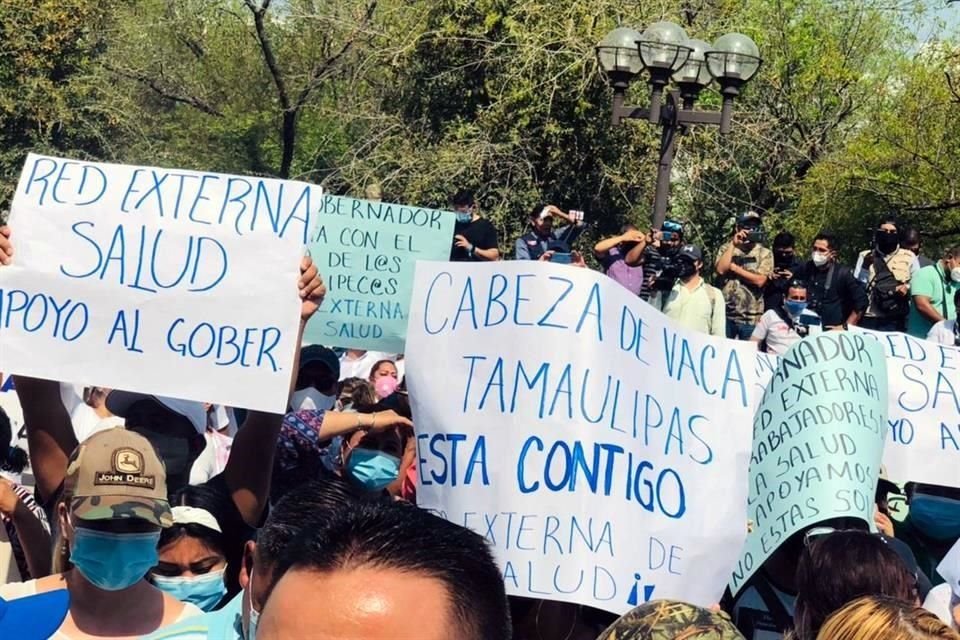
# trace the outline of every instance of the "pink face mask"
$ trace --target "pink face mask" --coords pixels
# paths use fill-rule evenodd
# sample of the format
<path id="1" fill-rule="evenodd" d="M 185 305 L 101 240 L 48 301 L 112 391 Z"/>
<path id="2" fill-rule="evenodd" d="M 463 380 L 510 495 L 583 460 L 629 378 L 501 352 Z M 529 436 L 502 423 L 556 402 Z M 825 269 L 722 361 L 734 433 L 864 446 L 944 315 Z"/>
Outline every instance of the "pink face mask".
<path id="1" fill-rule="evenodd" d="M 378 379 L 375 384 L 375 389 L 377 396 L 381 399 L 385 399 L 394 393 L 399 385 L 398 379 L 391 376 L 385 376 Z"/>

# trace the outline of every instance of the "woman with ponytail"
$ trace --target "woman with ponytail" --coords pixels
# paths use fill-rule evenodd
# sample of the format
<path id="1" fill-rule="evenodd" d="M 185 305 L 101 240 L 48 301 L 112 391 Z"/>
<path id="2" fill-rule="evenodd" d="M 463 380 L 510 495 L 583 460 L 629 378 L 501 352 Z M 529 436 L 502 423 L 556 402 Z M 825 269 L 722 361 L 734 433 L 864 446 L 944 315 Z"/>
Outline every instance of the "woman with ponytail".
<path id="1" fill-rule="evenodd" d="M 50 572 L 50 539 L 49 526 L 43 511 L 26 489 L 5 476 L 19 477 L 28 463 L 28 457 L 23 449 L 12 445 L 12 432 L 11 421 L 5 412 L 0 408 L 0 524 L 3 529 L 0 533 L 0 584 L 22 581 L 47 576 Z M 6 561 L 11 554 L 14 561 Z"/>

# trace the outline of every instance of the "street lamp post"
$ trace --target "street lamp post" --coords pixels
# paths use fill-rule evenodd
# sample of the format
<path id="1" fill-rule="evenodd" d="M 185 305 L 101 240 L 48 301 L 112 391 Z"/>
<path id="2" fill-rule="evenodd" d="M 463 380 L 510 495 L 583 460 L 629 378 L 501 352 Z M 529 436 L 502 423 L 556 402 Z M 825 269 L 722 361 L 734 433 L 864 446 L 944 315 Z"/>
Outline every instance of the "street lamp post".
<path id="1" fill-rule="evenodd" d="M 653 216 L 654 228 L 660 228 L 666 216 L 676 139 L 690 125 L 716 125 L 724 135 L 730 132 L 734 101 L 744 84 L 757 74 L 761 61 L 757 46 L 748 36 L 736 33 L 721 36 L 711 45 L 701 40 L 689 39 L 681 26 L 668 22 L 658 22 L 647 28 L 642 34 L 628 27 L 619 27 L 608 34 L 597 47 L 599 63 L 607 75 L 613 90 L 612 125 L 618 126 L 626 119 L 643 119 L 662 128 Z M 651 94 L 649 107 L 643 108 L 624 105 L 626 92 L 630 84 L 644 69 L 647 73 Z M 723 100 L 720 112 L 695 109 L 695 104 L 701 92 L 713 81 L 717 80 Z M 671 80 L 677 88 L 667 88 Z"/>

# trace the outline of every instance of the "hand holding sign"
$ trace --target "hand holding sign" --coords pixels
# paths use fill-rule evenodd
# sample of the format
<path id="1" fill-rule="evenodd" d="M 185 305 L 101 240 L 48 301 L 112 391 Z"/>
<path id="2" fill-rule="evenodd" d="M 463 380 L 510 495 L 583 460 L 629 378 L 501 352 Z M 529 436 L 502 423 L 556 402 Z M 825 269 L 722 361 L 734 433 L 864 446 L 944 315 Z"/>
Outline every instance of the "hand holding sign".
<path id="1" fill-rule="evenodd" d="M 7 265 L 11 264 L 13 253 L 13 247 L 10 240 L 11 230 L 7 225 L 0 227 L 0 263 Z"/>

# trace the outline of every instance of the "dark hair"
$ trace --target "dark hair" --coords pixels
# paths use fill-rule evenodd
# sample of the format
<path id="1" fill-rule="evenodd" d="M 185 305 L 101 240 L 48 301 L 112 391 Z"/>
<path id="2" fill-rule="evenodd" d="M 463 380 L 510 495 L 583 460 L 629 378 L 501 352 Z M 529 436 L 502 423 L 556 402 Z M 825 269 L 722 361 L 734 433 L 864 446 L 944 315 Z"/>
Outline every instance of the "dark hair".
<path id="1" fill-rule="evenodd" d="M 898 219 L 895 215 L 889 214 L 880 218 L 876 226 L 878 230 L 882 225 L 887 224 L 894 225 L 899 231 L 900 227 L 900 224 Z"/>
<path id="2" fill-rule="evenodd" d="M 228 591 L 226 598 L 230 598 L 240 591 L 239 574 L 245 543 L 252 538 L 253 531 L 243 520 L 228 492 L 222 491 L 205 483 L 204 485 L 188 485 L 171 495 L 171 507 L 188 506 L 206 510 L 215 518 L 222 532 L 197 524 L 177 524 L 162 530 L 158 546 L 159 550 L 186 536 L 200 540 L 210 548 L 220 553 L 225 557 L 227 564 L 224 580 Z"/>
<path id="3" fill-rule="evenodd" d="M 638 230 L 638 228 L 635 224 L 631 223 L 624 223 L 620 228 L 620 234 L 624 234 L 630 231 Z"/>
<path id="4" fill-rule="evenodd" d="M 21 448 L 13 445 L 12 441 L 13 437 L 11 420 L 6 412 L 0 407 L 0 471 L 11 472 L 9 473 L 19 474 L 27 467 L 29 460 L 27 453 Z"/>
<path id="5" fill-rule="evenodd" d="M 919 246 L 921 243 L 921 236 L 919 231 L 915 228 L 905 228 L 901 231 L 900 240 L 901 245 L 912 246 Z"/>
<path id="6" fill-rule="evenodd" d="M 958 245 L 953 247 L 945 249 L 944 254 L 944 258 L 960 258 L 960 245 Z"/>
<path id="7" fill-rule="evenodd" d="M 399 371 L 394 360 L 388 359 L 384 359 L 376 362 L 371 368 L 369 377 L 372 381 L 373 376 L 378 370 L 381 366 L 388 363 L 392 365 Z"/>
<path id="8" fill-rule="evenodd" d="M 346 571 L 369 566 L 425 575 L 442 583 L 448 593 L 458 637 L 468 640 L 509 640 L 512 631 L 503 578 L 484 539 L 472 531 L 447 521 L 417 507 L 403 503 L 378 501 L 358 504 L 350 509 L 339 510 L 315 527 L 306 528 L 286 551 L 277 566 L 275 584 L 289 569 L 319 572 Z"/>
<path id="9" fill-rule="evenodd" d="M 836 251 L 838 247 L 836 237 L 832 232 L 828 231 L 821 231 L 815 236 L 814 241 L 823 240 L 827 242 L 830 250 Z"/>
<path id="10" fill-rule="evenodd" d="M 324 480 L 313 480 L 300 485 L 286 493 L 273 507 L 262 528 L 258 530 L 256 552 L 259 560 L 267 565 L 274 565 L 296 536 L 314 519 L 327 517 L 331 513 L 344 508 L 351 508 L 361 500 L 370 499 L 360 494 L 344 481 L 332 477 Z"/>
<path id="11" fill-rule="evenodd" d="M 808 286 L 806 282 L 802 280 L 798 279 L 793 279 L 795 280 L 791 280 L 787 287 L 787 292 L 791 289 L 802 289 L 807 290 Z"/>
<path id="12" fill-rule="evenodd" d="M 538 203 L 531 209 L 527 217 L 531 220 L 535 220 L 539 217 L 543 210 L 547 205 L 542 203 Z"/>
<path id="13" fill-rule="evenodd" d="M 473 190 L 464 189 L 459 191 L 453 196 L 452 201 L 453 206 L 458 207 L 471 207 L 475 206 L 475 199 Z"/>
<path id="14" fill-rule="evenodd" d="M 802 551 L 796 573 L 797 596 L 794 619 L 797 640 L 815 640 L 821 627 L 830 615 L 855 599 L 869 595 L 885 595 L 909 602 L 917 599 L 916 580 L 899 557 L 880 536 L 861 531 L 838 531 L 811 541 Z"/>
<path id="15" fill-rule="evenodd" d="M 792 233 L 784 231 L 777 234 L 773 241 L 773 249 L 781 249 L 794 247 L 796 242 L 795 237 Z"/>

